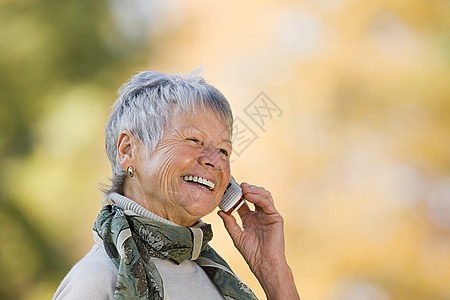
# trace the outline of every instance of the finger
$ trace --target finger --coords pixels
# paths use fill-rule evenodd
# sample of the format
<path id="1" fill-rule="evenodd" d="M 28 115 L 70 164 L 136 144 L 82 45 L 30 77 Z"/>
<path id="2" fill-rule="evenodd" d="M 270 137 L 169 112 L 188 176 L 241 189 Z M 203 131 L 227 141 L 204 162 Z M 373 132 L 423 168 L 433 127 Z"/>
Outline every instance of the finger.
<path id="1" fill-rule="evenodd" d="M 268 199 L 260 194 L 256 193 L 249 193 L 245 194 L 245 199 L 249 202 L 254 204 L 256 210 L 262 210 L 264 213 L 269 214 L 278 213 L 273 203 Z"/>
<path id="2" fill-rule="evenodd" d="M 247 214 L 251 212 L 251 210 L 247 203 L 248 202 L 244 202 L 242 206 L 238 209 L 238 213 L 241 219 L 244 219 Z"/>
<path id="3" fill-rule="evenodd" d="M 224 225 L 224 226 L 229 234 L 233 241 L 237 240 L 242 231 L 241 227 L 237 224 L 236 220 L 232 215 L 228 215 L 224 212 L 220 210 L 219 212 L 218 210 L 218 215 L 222 218 Z"/>
<path id="4" fill-rule="evenodd" d="M 259 195 L 265 198 L 273 205 L 274 205 L 274 201 L 272 196 L 270 192 L 261 187 L 251 186 L 244 186 L 242 189 L 245 199 L 248 195 L 252 194 Z"/>
<path id="5" fill-rule="evenodd" d="M 272 197 L 272 194 L 267 190 L 261 186 L 260 186 L 249 184 L 246 182 L 242 182 L 241 184 L 241 188 L 244 190 L 259 192 L 264 194 L 268 196 L 268 197 Z"/>
<path id="6" fill-rule="evenodd" d="M 245 199 L 248 199 L 246 198 L 252 195 L 257 196 L 258 196 L 263 198 L 272 205 L 275 206 L 274 201 L 270 194 L 259 191 L 244 191 L 243 189 L 243 194 Z"/>

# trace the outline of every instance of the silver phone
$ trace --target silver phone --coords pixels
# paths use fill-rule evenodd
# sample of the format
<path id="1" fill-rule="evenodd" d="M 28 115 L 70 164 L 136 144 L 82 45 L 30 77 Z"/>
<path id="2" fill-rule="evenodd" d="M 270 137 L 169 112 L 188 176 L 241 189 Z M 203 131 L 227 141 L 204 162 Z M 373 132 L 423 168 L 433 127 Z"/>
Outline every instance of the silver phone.
<path id="1" fill-rule="evenodd" d="M 237 183 L 232 179 L 230 179 L 229 183 L 225 191 L 221 201 L 219 205 L 219 208 L 227 214 L 229 215 L 233 213 L 237 210 L 244 204 L 245 200 L 243 196 L 242 189 L 238 183 Z"/>

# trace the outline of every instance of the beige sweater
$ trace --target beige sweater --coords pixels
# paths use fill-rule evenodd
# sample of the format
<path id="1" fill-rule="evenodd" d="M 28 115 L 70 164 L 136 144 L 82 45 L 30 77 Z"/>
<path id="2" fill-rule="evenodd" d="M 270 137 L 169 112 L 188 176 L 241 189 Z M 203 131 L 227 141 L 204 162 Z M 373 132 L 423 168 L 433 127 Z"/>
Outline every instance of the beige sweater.
<path id="1" fill-rule="evenodd" d="M 70 271 L 63 280 L 57 290 L 53 298 L 54 300 L 69 299 L 69 300 L 90 299 L 100 300 L 113 299 L 114 289 L 117 277 L 118 270 L 115 265 L 99 242 L 94 245 L 87 255 L 78 262 Z M 153 258 L 153 260 L 163 280 L 165 294 L 164 299 L 176 300 L 183 299 L 210 299 L 212 300 L 219 299 L 223 300 L 224 298 L 218 289 L 199 265 L 194 261 L 190 260 L 177 265 L 169 261 Z M 118 194 L 112 194 L 111 199 L 114 203 L 125 211 L 131 211 L 140 216 L 177 226 L 179 226 L 152 213 L 133 201 L 125 197 Z"/>

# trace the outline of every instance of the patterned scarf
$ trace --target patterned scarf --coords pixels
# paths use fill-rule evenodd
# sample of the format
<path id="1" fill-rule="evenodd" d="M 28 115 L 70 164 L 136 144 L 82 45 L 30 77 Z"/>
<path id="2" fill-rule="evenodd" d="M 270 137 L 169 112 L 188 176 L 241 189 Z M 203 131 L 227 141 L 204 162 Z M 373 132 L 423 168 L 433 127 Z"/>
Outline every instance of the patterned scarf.
<path id="1" fill-rule="evenodd" d="M 164 299 L 164 285 L 161 277 L 151 257 L 169 260 L 174 263 L 179 264 L 187 260 L 195 260 L 215 284 L 226 299 L 257 299 L 251 290 L 233 273 L 228 265 L 207 243 L 213 238 L 210 224 L 205 224 L 198 228 L 175 226 L 133 215 L 126 215 L 122 209 L 117 206 L 106 205 L 100 212 L 95 222 L 93 230 L 102 241 L 108 255 L 118 268 L 118 275 L 113 299 Z"/>

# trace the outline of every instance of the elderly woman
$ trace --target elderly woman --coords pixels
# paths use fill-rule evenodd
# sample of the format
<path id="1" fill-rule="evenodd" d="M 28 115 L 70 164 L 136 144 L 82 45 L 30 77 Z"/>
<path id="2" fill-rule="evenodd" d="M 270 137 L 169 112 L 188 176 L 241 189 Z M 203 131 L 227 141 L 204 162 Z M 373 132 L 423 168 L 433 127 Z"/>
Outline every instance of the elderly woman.
<path id="1" fill-rule="evenodd" d="M 94 238 L 96 242 L 90 252 L 76 264 L 63 280 L 53 299 L 257 299 L 249 287 L 239 280 L 227 264 L 208 244 L 212 237 L 211 226 L 202 222 L 201 218 L 211 213 L 218 205 L 230 180 L 230 165 L 232 125 L 232 112 L 226 99 L 219 91 L 199 77 L 191 75 L 168 75 L 149 71 L 139 73 L 121 88 L 106 129 L 106 151 L 112 166 L 113 175 L 111 188 L 105 192 L 102 208 L 94 224 Z M 299 299 L 292 273 L 286 261 L 284 247 L 283 220 L 275 208 L 271 194 L 263 188 L 243 183 L 241 187 L 246 200 L 254 205 L 254 211 L 246 203 L 237 211 L 244 227 L 238 225 L 234 216 L 218 211 L 235 245 L 264 289 L 268 299 Z"/>

